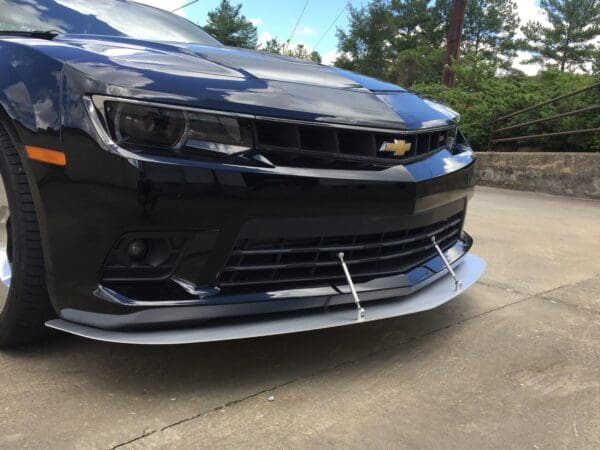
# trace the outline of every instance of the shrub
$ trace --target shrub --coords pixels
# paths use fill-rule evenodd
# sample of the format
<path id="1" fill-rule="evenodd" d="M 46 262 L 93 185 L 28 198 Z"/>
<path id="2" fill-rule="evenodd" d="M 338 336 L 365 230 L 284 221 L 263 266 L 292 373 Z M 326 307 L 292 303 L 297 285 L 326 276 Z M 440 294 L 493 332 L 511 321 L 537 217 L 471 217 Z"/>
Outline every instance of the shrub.
<path id="1" fill-rule="evenodd" d="M 461 113 L 462 119 L 461 128 L 475 149 L 482 151 L 488 148 L 491 123 L 496 118 L 590 85 L 599 80 L 593 76 L 553 71 L 545 71 L 536 76 L 530 77 L 518 73 L 503 77 L 486 78 L 469 85 L 464 83 L 453 89 L 437 84 L 417 84 L 412 88 L 416 92 L 444 103 Z M 600 117 L 599 110 L 517 129 L 506 132 L 506 137 L 547 133 L 600 127 Z M 600 89 L 596 89 L 518 116 L 501 124 L 503 126 L 520 123 L 579 109 L 596 104 L 600 104 Z M 600 133 L 564 137 L 555 137 L 522 142 L 529 146 L 539 146 L 548 151 L 600 151 Z M 511 144 L 505 149 L 512 150 L 519 150 L 519 144 Z"/>

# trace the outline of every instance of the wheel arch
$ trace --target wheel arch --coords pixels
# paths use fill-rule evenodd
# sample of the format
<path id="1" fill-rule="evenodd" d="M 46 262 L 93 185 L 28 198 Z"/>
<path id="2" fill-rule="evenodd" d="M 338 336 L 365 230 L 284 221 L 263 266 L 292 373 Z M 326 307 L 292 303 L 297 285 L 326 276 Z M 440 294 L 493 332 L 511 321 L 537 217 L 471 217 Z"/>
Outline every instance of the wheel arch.
<path id="1" fill-rule="evenodd" d="M 60 129 L 60 117 L 61 105 L 60 98 L 62 78 L 62 64 L 41 54 L 35 64 L 48 64 L 47 72 L 43 74 L 26 74 L 27 70 L 18 70 L 9 62 L 20 58 L 37 56 L 29 49 L 23 48 L 8 52 L 4 43 L 0 43 L 0 124 L 7 133 L 12 144 L 17 151 L 28 182 L 39 227 L 44 262 L 47 269 L 52 268 L 52 261 L 48 228 L 38 183 L 44 175 L 27 156 L 26 145 L 46 146 L 60 149 L 61 134 Z M 46 270 L 46 283 L 52 304 L 54 305 L 55 293 L 51 270 Z M 43 97 L 45 91 L 53 107 L 44 109 L 35 105 L 44 105 Z M 50 125 L 44 129 L 39 126 L 44 123 Z M 58 70 L 61 76 L 55 76 Z M 47 117 L 41 117 L 45 113 Z"/>

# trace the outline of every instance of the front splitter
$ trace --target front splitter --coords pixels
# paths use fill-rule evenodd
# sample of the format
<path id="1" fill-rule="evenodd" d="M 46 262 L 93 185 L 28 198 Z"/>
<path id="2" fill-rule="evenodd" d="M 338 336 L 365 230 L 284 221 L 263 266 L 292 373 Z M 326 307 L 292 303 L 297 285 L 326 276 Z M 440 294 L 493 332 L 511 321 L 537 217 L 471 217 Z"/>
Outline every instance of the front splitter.
<path id="1" fill-rule="evenodd" d="M 239 322 L 174 330 L 138 331 L 127 332 L 103 330 L 66 321 L 62 319 L 52 320 L 46 323 L 47 327 L 82 337 L 105 342 L 138 345 L 177 345 L 214 342 L 280 335 L 354 325 L 413 314 L 434 309 L 458 297 L 477 282 L 485 272 L 486 264 L 484 260 L 468 253 L 454 271 L 463 284 L 462 290 L 456 292 L 454 281 L 449 275 L 441 278 L 424 288 L 410 295 L 380 302 L 369 303 L 365 305 L 365 318 L 361 321 L 357 320 L 356 309 L 334 310 L 308 313 L 304 312 L 282 317 L 257 318 L 251 321 L 245 320 Z"/>

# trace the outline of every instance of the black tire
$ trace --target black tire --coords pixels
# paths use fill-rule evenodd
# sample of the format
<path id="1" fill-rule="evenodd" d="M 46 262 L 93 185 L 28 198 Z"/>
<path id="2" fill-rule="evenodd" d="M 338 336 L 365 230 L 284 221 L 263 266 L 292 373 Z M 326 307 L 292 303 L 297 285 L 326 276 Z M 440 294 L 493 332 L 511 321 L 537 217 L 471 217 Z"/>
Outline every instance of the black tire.
<path id="1" fill-rule="evenodd" d="M 9 289 L 2 285 L 2 289 L 7 289 L 6 301 L 0 300 L 0 347 L 11 347 L 29 343 L 47 335 L 44 324 L 53 314 L 46 286 L 46 276 L 38 222 L 28 182 L 21 159 L 6 130 L 0 122 L 0 172 L 6 193 L 10 215 L 7 228 L 8 246 L 7 251 L 8 259 L 11 263 L 12 275 Z"/>

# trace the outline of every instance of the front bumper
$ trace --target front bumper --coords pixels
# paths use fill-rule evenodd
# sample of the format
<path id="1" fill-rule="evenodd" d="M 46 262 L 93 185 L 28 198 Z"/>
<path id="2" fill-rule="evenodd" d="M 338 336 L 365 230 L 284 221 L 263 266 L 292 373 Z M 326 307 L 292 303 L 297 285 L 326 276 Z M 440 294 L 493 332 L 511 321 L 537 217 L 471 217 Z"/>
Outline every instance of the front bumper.
<path id="1" fill-rule="evenodd" d="M 357 321 L 356 309 L 349 305 L 308 312 L 298 312 L 281 316 L 267 316 L 257 319 L 211 324 L 202 327 L 152 331 L 125 331 L 105 330 L 79 324 L 62 319 L 52 320 L 47 323 L 48 327 L 82 337 L 106 342 L 142 345 L 172 345 L 202 343 L 260 337 L 279 335 L 339 327 L 403 316 L 434 309 L 452 300 L 476 283 L 485 271 L 486 264 L 481 258 L 468 254 L 454 265 L 456 274 L 463 284 L 463 290 L 459 292 L 455 291 L 453 281 L 447 273 L 441 273 L 442 277 L 435 280 L 425 287 L 420 287 L 411 295 L 386 301 L 370 302 L 365 305 L 366 314 L 364 321 Z"/>
<path id="2" fill-rule="evenodd" d="M 258 223 L 249 238 L 302 237 L 305 229 L 326 239 L 353 234 L 364 236 L 427 227 L 466 211 L 468 200 L 473 195 L 475 156 L 469 148 L 447 148 L 420 160 L 379 171 L 277 167 L 269 168 L 240 166 L 201 160 L 185 160 L 122 152 L 102 146 L 78 91 L 63 116 L 60 144 L 48 142 L 23 130 L 22 142 L 63 150 L 69 165 L 60 167 L 31 162 L 28 173 L 40 225 L 50 297 L 59 320 L 48 323 L 50 327 L 116 342 L 161 343 L 200 342 L 293 332 L 349 324 L 347 320 L 335 318 L 346 309 L 353 318 L 353 301 L 344 283 L 308 287 L 322 292 L 268 290 L 250 291 L 232 297 L 228 293 L 190 302 L 189 298 L 128 295 L 105 283 L 104 272 L 110 252 L 125 235 L 187 235 L 194 244 L 167 277 L 187 280 L 201 288 L 219 287 L 220 277 L 239 236 L 248 231 L 247 224 Z M 434 308 L 457 296 L 447 280 L 448 289 L 435 287 L 447 273 L 438 257 L 416 264 L 414 273 L 364 281 L 377 285 L 358 290 L 367 311 L 367 320 L 396 316 Z M 467 289 L 483 272 L 483 262 L 467 255 L 472 243 L 464 234 L 454 247 L 445 249 L 449 260 L 458 267 Z"/>

